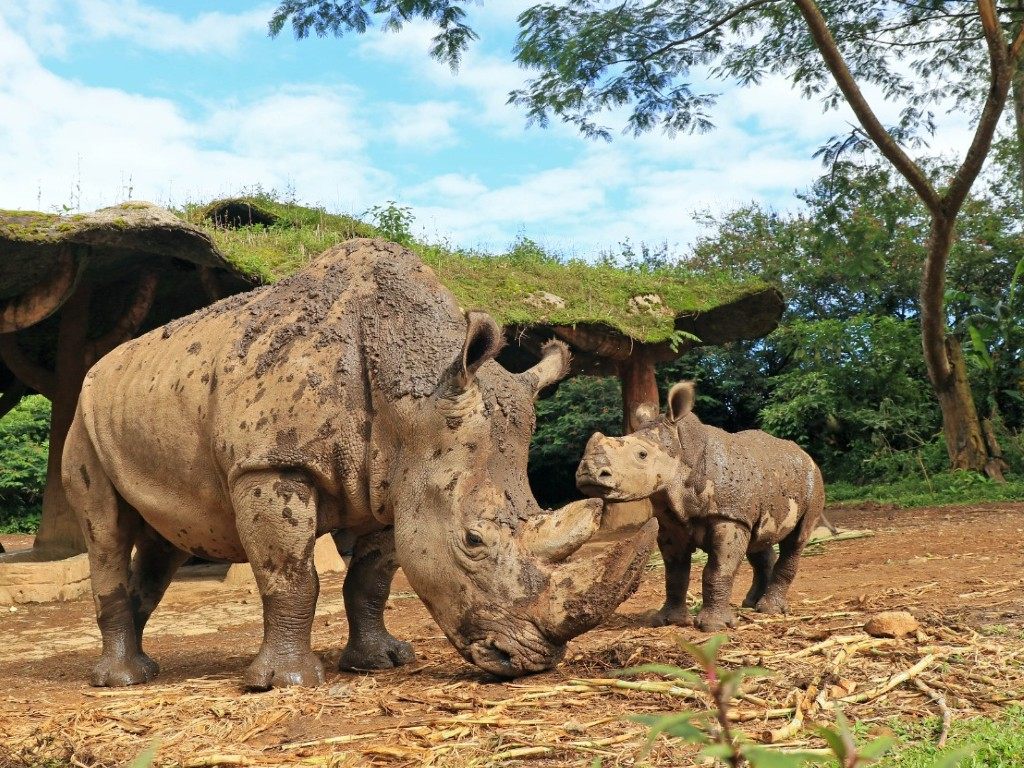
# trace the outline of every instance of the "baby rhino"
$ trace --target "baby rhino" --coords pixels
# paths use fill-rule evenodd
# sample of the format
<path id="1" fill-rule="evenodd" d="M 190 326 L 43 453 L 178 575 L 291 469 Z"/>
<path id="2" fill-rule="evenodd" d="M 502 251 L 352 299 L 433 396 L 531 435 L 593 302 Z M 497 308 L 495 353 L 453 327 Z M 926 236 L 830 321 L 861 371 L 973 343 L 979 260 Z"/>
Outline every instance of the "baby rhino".
<path id="1" fill-rule="evenodd" d="M 821 518 L 824 501 L 823 479 L 814 461 L 794 443 L 754 429 L 733 434 L 701 423 L 692 410 L 695 394 L 694 382 L 681 382 L 670 390 L 666 415 L 661 419 L 651 406 L 641 405 L 635 413 L 641 428 L 624 438 L 610 438 L 596 432 L 588 443 L 576 476 L 578 488 L 586 495 L 618 502 L 649 498 L 659 523 L 658 542 L 666 567 L 666 600 L 652 623 L 687 625 L 686 597 L 693 551 L 698 547 L 709 554 L 703 574 L 703 604 L 695 623 L 703 631 L 714 631 L 735 625 L 736 617 L 729 603 L 735 573 L 745 555 L 754 569 L 754 581 L 742 605 L 766 614 L 786 613 L 786 594 L 797 572 L 801 552 Z"/>

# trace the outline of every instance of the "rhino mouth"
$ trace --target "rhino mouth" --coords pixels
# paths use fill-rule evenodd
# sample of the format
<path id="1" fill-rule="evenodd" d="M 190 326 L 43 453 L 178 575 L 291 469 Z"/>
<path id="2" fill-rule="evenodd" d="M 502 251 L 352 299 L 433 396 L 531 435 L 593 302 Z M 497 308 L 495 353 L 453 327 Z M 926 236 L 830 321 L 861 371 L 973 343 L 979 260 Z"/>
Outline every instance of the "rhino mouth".
<path id="1" fill-rule="evenodd" d="M 613 476 L 610 470 L 603 469 L 595 473 L 587 470 L 577 472 L 576 483 L 578 490 L 586 496 L 593 498 L 605 498 L 615 493 L 616 489 Z"/>
<path id="2" fill-rule="evenodd" d="M 530 634 L 530 638 L 519 639 L 511 635 L 490 636 L 469 643 L 462 652 L 467 661 L 493 675 L 504 678 L 513 678 L 545 671 L 551 669 L 559 663 L 564 655 L 566 645 L 553 643 L 546 638 L 540 630 L 535 628 Z"/>
<path id="3" fill-rule="evenodd" d="M 603 498 L 610 494 L 614 493 L 615 489 L 612 485 L 591 480 L 577 482 L 577 488 L 585 495 L 592 498 L 598 497 Z"/>

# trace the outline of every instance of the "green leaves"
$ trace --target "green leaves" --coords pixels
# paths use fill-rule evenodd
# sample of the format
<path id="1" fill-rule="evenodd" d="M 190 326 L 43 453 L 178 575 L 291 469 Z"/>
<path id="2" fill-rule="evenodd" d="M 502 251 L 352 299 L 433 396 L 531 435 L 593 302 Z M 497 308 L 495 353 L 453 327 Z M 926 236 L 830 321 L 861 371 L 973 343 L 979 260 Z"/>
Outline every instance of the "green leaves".
<path id="1" fill-rule="evenodd" d="M 50 412 L 50 402 L 41 396 L 32 396 L 24 399 L 0 421 L 0 532 L 34 532 L 38 522 L 47 467 Z"/>
<path id="2" fill-rule="evenodd" d="M 363 33 L 373 25 L 375 17 L 385 31 L 399 31 L 410 21 L 421 18 L 434 23 L 440 31 L 432 40 L 431 55 L 455 68 L 468 45 L 477 39 L 477 35 L 465 22 L 466 15 L 461 3 L 454 3 L 449 0 L 336 0 L 330 3 L 319 0 L 281 0 L 268 25 L 269 36 L 277 36 L 289 22 L 297 39 L 307 38 L 311 32 L 319 37 L 341 37 L 348 32 Z"/>
<path id="3" fill-rule="evenodd" d="M 369 218 L 381 236 L 396 243 L 408 246 L 412 241 L 411 225 L 415 219 L 409 206 L 403 206 L 388 200 L 386 204 L 373 206 L 361 216 Z"/>

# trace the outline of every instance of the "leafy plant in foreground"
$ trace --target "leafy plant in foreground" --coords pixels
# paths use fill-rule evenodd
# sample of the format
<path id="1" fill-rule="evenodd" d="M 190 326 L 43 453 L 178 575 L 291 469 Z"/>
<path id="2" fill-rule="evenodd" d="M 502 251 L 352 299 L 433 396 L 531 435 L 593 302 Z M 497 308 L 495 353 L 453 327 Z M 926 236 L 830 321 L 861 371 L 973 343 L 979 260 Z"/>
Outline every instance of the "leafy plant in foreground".
<path id="1" fill-rule="evenodd" d="M 723 669 L 718 663 L 718 651 L 727 640 L 725 635 L 716 635 L 699 646 L 677 638 L 680 648 L 696 662 L 701 673 L 669 665 L 649 664 L 623 670 L 622 675 L 653 673 L 676 680 L 687 687 L 707 694 L 713 705 L 705 712 L 682 711 L 665 715 L 638 715 L 631 719 L 649 726 L 648 747 L 661 734 L 701 748 L 700 755 L 731 768 L 796 768 L 811 763 L 819 764 L 827 761 L 841 768 L 862 768 L 878 761 L 892 746 L 892 739 L 880 738 L 863 745 L 857 745 L 849 725 L 841 711 L 836 710 L 836 727 L 820 727 L 815 731 L 827 743 L 833 757 L 825 757 L 818 753 L 802 752 L 786 752 L 751 743 L 742 733 L 734 730 L 730 712 L 731 704 L 746 679 L 769 674 L 766 670 L 754 667 L 742 667 L 732 670 Z M 955 768 L 967 755 L 968 751 L 958 750 L 941 755 L 927 768 Z"/>

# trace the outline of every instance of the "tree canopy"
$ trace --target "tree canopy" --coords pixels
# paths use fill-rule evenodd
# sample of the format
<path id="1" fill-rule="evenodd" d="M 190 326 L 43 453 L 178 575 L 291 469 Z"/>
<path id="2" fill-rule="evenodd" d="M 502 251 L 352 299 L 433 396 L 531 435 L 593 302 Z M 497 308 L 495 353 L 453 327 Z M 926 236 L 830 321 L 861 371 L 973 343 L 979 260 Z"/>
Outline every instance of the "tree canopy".
<path id="1" fill-rule="evenodd" d="M 1024 3 L 999 7 L 994 0 L 978 0 L 972 7 L 964 2 L 887 0 L 665 0 L 661 2 L 574 0 L 562 3 L 539 3 L 521 13 L 514 56 L 535 75 L 508 99 L 522 107 L 530 120 L 545 126 L 553 116 L 578 127 L 584 135 L 608 138 L 611 130 L 596 119 L 614 110 L 627 110 L 624 130 L 639 134 L 659 126 L 667 132 L 710 130 L 714 94 L 707 82 L 756 83 L 769 74 L 784 75 L 808 97 L 819 97 L 826 107 L 849 106 L 860 124 L 847 137 L 835 137 L 821 152 L 834 163 L 848 150 L 872 147 L 903 176 L 927 209 L 929 223 L 920 296 L 922 343 L 926 368 L 943 416 L 950 461 L 954 467 L 976 469 L 1000 480 L 1004 463 L 992 429 L 980 420 L 968 386 L 960 338 L 949 333 L 944 306 L 948 258 L 957 236 L 957 218 L 992 148 L 995 132 L 1014 86 L 1020 160 L 1024 155 L 1024 95 L 1019 68 L 1024 42 Z M 444 0 L 350 0 L 328 3 L 311 0 L 284 0 L 271 20 L 270 32 L 277 35 L 289 20 L 298 37 L 365 31 L 375 18 L 394 31 L 413 18 L 425 18 L 438 25 L 431 54 L 456 66 L 462 51 L 474 37 L 464 6 Z M 937 178 L 911 153 L 934 128 L 933 106 L 950 103 L 976 113 L 972 140 L 962 159 Z M 894 125 L 885 126 L 863 88 L 868 84 L 880 89 L 882 98 L 901 104 L 900 120 Z M 1021 191 L 1024 195 L 1024 166 L 1021 162 Z"/>

